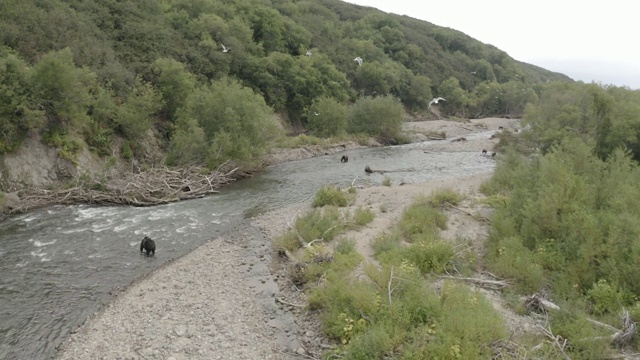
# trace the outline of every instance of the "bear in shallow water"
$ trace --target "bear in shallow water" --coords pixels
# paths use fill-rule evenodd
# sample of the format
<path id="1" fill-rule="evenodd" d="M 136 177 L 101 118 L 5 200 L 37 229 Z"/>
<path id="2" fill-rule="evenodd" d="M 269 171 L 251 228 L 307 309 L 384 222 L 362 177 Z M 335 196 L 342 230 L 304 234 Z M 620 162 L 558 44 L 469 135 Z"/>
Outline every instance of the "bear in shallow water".
<path id="1" fill-rule="evenodd" d="M 154 256 L 155 252 L 156 246 L 155 241 L 150 238 L 146 236 L 145 236 L 142 241 L 140 245 L 140 252 L 146 251 L 146 255 L 149 256 L 151 252 Z"/>
<path id="2" fill-rule="evenodd" d="M 347 155 L 343 155 L 341 159 L 341 162 L 344 163 L 348 162 L 349 158 Z"/>

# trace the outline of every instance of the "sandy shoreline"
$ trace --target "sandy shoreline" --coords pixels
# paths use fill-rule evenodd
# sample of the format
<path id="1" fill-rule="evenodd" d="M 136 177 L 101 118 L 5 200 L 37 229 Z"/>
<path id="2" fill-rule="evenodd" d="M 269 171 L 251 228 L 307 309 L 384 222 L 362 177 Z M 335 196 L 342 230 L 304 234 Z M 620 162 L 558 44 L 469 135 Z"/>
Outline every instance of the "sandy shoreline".
<path id="1" fill-rule="evenodd" d="M 282 234 L 293 217 L 309 208 L 310 203 L 298 205 L 266 213 L 239 226 L 232 238 L 219 237 L 135 283 L 100 311 L 87 320 L 83 326 L 61 345 L 58 354 L 59 359 L 288 359 L 297 354 L 300 358 L 317 357 L 330 343 L 320 335 L 317 320 L 300 306 L 305 298 L 287 280 L 286 276 L 272 265 L 270 239 Z M 369 207 L 376 215 L 375 221 L 357 232 L 344 235 L 357 240 L 359 251 L 368 252 L 368 240 L 392 226 L 415 196 L 429 193 L 437 187 L 451 187 L 466 195 L 471 205 L 481 183 L 490 177 L 491 172 L 478 176 L 460 179 L 439 179 L 419 184 L 396 185 L 359 189 L 356 206 Z M 422 131 L 444 131 L 449 138 L 433 146 L 432 151 L 473 151 L 490 150 L 497 140 L 485 139 L 455 142 L 450 141 L 468 133 L 517 127 L 517 120 L 503 119 L 481 119 L 465 123 L 440 120 L 404 124 L 406 129 L 419 141 Z M 443 236 L 468 238 L 480 247 L 487 230 L 470 220 L 464 213 L 450 214 L 450 228 Z"/>

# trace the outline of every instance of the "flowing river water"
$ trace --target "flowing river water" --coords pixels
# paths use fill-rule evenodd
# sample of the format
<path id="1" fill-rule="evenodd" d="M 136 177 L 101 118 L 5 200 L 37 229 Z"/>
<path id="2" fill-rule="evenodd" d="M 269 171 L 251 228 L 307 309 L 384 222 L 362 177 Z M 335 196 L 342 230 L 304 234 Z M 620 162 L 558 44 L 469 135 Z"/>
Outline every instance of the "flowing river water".
<path id="1" fill-rule="evenodd" d="M 205 198 L 145 208 L 80 206 L 55 206 L 8 218 L 0 224 L 0 359 L 48 359 L 54 357 L 57 347 L 92 314 L 135 280 L 178 257 L 182 256 L 215 237 L 230 231 L 245 219 L 290 204 L 309 201 L 322 185 L 333 184 L 346 187 L 358 176 L 358 181 L 380 184 L 386 176 L 395 182 L 417 183 L 432 179 L 464 177 L 493 170 L 496 162 L 475 152 L 424 152 L 430 141 L 399 146 L 346 151 L 350 159 L 348 163 L 339 163 L 340 153 L 295 161 L 269 167 L 258 175 L 223 187 L 219 193 Z M 140 256 L 139 243 L 145 235 L 155 239 L 159 245 L 155 257 Z M 363 172 L 365 165 L 395 172 L 367 175 Z M 468 139 L 489 137 L 493 131 L 465 135 Z"/>

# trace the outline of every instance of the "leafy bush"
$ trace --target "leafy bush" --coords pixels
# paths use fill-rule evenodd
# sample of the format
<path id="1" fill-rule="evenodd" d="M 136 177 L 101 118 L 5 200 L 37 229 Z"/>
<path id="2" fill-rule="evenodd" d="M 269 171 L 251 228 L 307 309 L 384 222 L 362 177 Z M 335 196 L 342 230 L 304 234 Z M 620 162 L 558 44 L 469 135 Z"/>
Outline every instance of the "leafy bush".
<path id="1" fill-rule="evenodd" d="M 126 142 L 123 142 L 121 150 L 122 157 L 125 159 L 129 159 L 133 158 L 133 151 L 129 142 L 128 141 L 124 141 Z"/>
<path id="2" fill-rule="evenodd" d="M 406 259 L 417 267 L 422 274 L 437 273 L 443 273 L 451 269 L 452 262 L 454 255 L 453 245 L 441 240 L 434 241 L 430 239 L 423 240 L 419 240 L 410 246 L 402 248 L 399 252 L 401 258 Z"/>
<path id="3" fill-rule="evenodd" d="M 44 112 L 37 107 L 30 98 L 31 94 L 30 75 L 27 65 L 24 61 L 15 55 L 11 54 L 4 54 L 0 49 L 0 120 L 0 154 L 8 153 L 16 150 L 19 145 L 29 130 L 35 130 L 41 127 L 45 123 Z"/>
<path id="4" fill-rule="evenodd" d="M 338 253 L 346 255 L 351 254 L 355 254 L 356 252 L 355 241 L 354 241 L 350 239 L 341 239 L 336 245 L 334 249 L 335 252 Z"/>
<path id="5" fill-rule="evenodd" d="M 404 211 L 399 226 L 403 234 L 409 242 L 413 241 L 415 236 L 420 235 L 431 235 L 435 237 L 440 229 L 447 229 L 447 219 L 446 215 L 431 206 L 427 197 L 420 196 L 407 208 Z"/>
<path id="6" fill-rule="evenodd" d="M 368 209 L 363 209 L 362 207 L 358 207 L 354 212 L 353 217 L 353 221 L 354 221 L 356 225 L 361 226 L 365 225 L 369 223 L 374 219 L 375 215 Z"/>
<path id="7" fill-rule="evenodd" d="M 274 242 L 274 247 L 278 249 L 286 249 L 291 251 L 300 248 L 299 237 L 308 243 L 317 239 L 322 239 L 326 241 L 332 240 L 336 236 L 344 229 L 345 224 L 341 212 L 337 207 L 330 206 L 320 209 L 315 209 L 302 216 L 297 218 L 294 225 L 295 229 L 289 229 L 286 233 L 279 237 Z"/>
<path id="8" fill-rule="evenodd" d="M 262 97 L 235 81 L 227 79 L 223 79 L 193 91 L 186 100 L 187 105 L 177 113 L 177 120 L 183 124 L 188 124 L 186 128 L 194 131 L 196 125 L 203 130 L 205 140 L 208 144 L 207 163 L 210 168 L 214 169 L 229 159 L 243 161 L 250 160 L 265 153 L 271 145 L 280 134 L 272 109 L 267 106 Z M 192 124 L 192 119 L 197 123 Z"/>
<path id="9" fill-rule="evenodd" d="M 314 136 L 325 138 L 340 135 L 346 132 L 347 120 L 347 106 L 330 97 L 321 97 L 314 102 L 308 114 L 308 128 Z"/>
<path id="10" fill-rule="evenodd" d="M 551 320 L 550 328 L 553 334 L 567 340 L 569 345 L 567 355 L 572 358 L 581 359 L 594 359 L 607 357 L 608 353 L 608 345 L 610 333 L 598 333 L 591 323 L 587 319 L 584 313 L 577 311 L 568 312 L 564 311 L 555 311 L 550 318 Z"/>
<path id="11" fill-rule="evenodd" d="M 490 269 L 499 276 L 518 281 L 514 286 L 524 293 L 533 293 L 539 290 L 542 286 L 545 280 L 543 270 L 534 260 L 534 254 L 522 244 L 521 238 L 513 237 L 507 237 L 496 242 L 487 253 L 487 263 Z"/>
<path id="12" fill-rule="evenodd" d="M 453 205 L 457 205 L 463 200 L 463 195 L 450 188 L 444 188 L 442 189 L 436 189 L 428 196 L 427 200 L 430 205 L 435 208 L 440 208 L 447 204 Z"/>
<path id="13" fill-rule="evenodd" d="M 349 113 L 348 132 L 353 133 L 364 133 L 377 138 L 383 142 L 389 144 L 396 144 L 400 142 L 400 133 L 404 112 L 402 105 L 396 98 L 389 96 L 381 96 L 376 98 L 368 97 L 359 98 L 351 108 Z"/>
<path id="14" fill-rule="evenodd" d="M 392 233 L 384 233 L 379 235 L 374 239 L 372 243 L 372 247 L 376 256 L 382 253 L 386 252 L 390 252 L 397 249 L 401 248 L 401 236 L 397 231 Z"/>
<path id="15" fill-rule="evenodd" d="M 321 207 L 329 205 L 341 207 L 346 207 L 349 201 L 348 200 L 347 195 L 338 188 L 334 186 L 322 186 L 316 194 L 316 195 L 312 204 L 313 207 Z"/>
<path id="16" fill-rule="evenodd" d="M 621 306 L 623 298 L 615 286 L 610 285 L 605 279 L 601 279 L 595 284 L 593 286 L 587 293 L 591 300 L 593 305 L 593 313 L 601 315 L 607 313 L 617 313 Z"/>
<path id="17" fill-rule="evenodd" d="M 174 134 L 165 161 L 170 166 L 202 163 L 206 158 L 208 149 L 206 137 L 203 129 L 198 125 L 196 120 L 188 120 L 180 121 Z"/>

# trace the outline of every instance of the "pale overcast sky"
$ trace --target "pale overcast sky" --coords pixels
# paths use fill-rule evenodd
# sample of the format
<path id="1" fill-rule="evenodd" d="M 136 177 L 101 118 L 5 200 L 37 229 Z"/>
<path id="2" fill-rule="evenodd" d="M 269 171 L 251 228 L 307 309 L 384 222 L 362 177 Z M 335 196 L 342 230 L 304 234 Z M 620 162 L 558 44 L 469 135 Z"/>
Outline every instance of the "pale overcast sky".
<path id="1" fill-rule="evenodd" d="M 515 1 L 511 0 L 448 0 L 439 2 L 414 0 L 346 0 L 351 3 L 377 8 L 383 11 L 408 16 L 427 21 L 433 24 L 458 30 L 484 43 L 493 45 L 509 54 L 513 58 L 564 74 L 576 80 L 629 87 L 633 89 L 640 89 L 640 47 L 636 38 L 640 33 L 640 16 L 631 0 L 590 1 L 560 0 Z"/>

